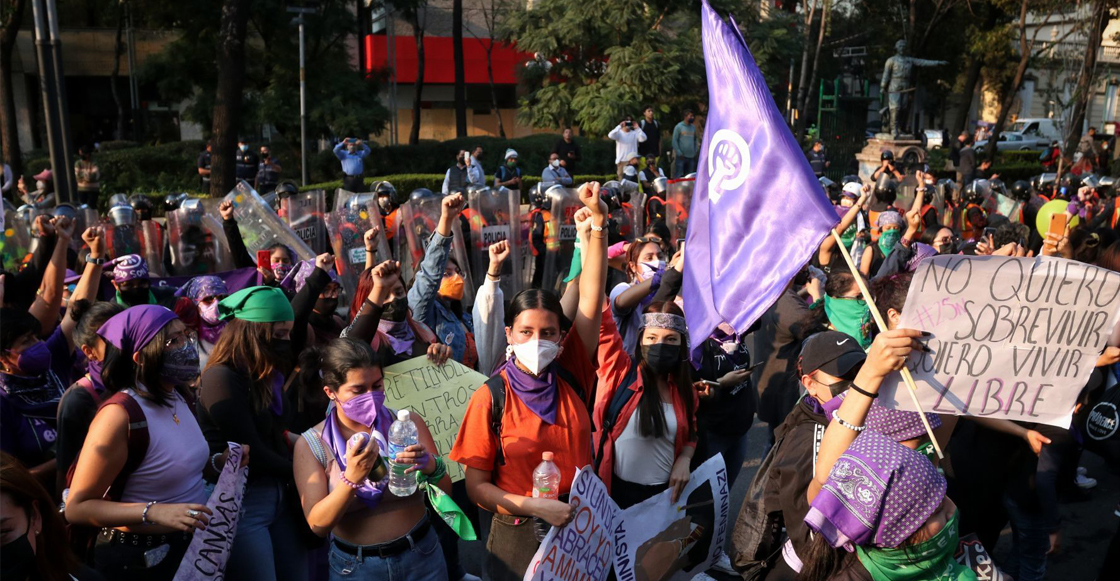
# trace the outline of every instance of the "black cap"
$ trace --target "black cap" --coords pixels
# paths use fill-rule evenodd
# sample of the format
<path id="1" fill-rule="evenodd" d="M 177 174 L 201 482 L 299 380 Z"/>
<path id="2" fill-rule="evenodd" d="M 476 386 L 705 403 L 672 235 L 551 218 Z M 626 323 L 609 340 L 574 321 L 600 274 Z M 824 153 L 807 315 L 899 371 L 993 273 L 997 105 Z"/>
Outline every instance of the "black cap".
<path id="1" fill-rule="evenodd" d="M 856 339 L 847 334 L 830 330 L 814 334 L 804 341 L 801 352 L 801 374 L 809 374 L 818 370 L 835 377 L 852 379 L 848 375 L 853 375 L 866 359 L 866 355 Z"/>

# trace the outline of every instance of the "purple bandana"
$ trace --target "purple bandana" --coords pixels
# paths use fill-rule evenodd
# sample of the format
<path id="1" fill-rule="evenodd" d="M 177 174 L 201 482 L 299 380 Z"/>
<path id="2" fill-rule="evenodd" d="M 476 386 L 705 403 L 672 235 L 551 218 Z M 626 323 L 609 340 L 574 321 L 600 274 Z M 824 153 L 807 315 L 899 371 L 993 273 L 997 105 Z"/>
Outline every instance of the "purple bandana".
<path id="1" fill-rule="evenodd" d="M 415 335 L 408 320 L 397 322 L 390 321 L 383 319 L 378 323 L 378 330 L 388 338 L 389 343 L 395 354 L 400 355 L 410 353 L 412 349 L 415 339 Z"/>
<path id="2" fill-rule="evenodd" d="M 332 402 L 323 431 L 323 439 L 334 456 L 341 473 L 345 473 L 346 465 L 345 460 L 347 448 L 347 440 L 342 436 L 337 416 L 339 412 L 336 404 Z M 375 508 L 380 502 L 387 479 L 380 483 L 373 483 L 366 479 L 359 483 L 359 487 L 356 491 L 356 495 L 363 504 L 370 508 Z M 388 433 L 393 421 L 393 416 L 386 406 L 381 406 L 372 430 L 382 435 Z M 375 435 L 367 445 L 379 445 L 382 457 L 388 452 Z"/>
<path id="3" fill-rule="evenodd" d="M 884 407 L 874 400 L 869 408 L 864 425 L 868 428 L 888 437 L 897 443 L 921 437 L 926 433 L 918 412 L 891 409 Z M 831 419 L 833 411 L 838 410 L 848 392 L 845 391 L 822 405 L 826 418 Z M 938 415 L 927 412 L 926 417 L 932 429 L 938 429 L 942 423 Z"/>
<path id="4" fill-rule="evenodd" d="M 888 548 L 897 548 L 920 528 L 939 506 L 945 496 L 946 480 L 926 457 L 893 441 L 883 434 L 867 429 L 861 433 L 836 462 L 826 483 L 813 501 L 804 521 L 810 528 L 819 533 L 835 548 L 843 547 L 852 552 L 855 545 Z"/>
<path id="5" fill-rule="evenodd" d="M 279 373 L 273 373 L 273 397 L 269 407 L 275 416 L 280 417 L 283 412 L 284 397 L 283 386 L 285 382 L 285 377 Z"/>
<path id="6" fill-rule="evenodd" d="M 107 320 L 99 329 L 97 334 L 120 350 L 123 355 L 130 357 L 149 343 L 159 331 L 172 321 L 178 318 L 173 311 L 158 305 L 140 305 L 129 308 Z"/>
<path id="7" fill-rule="evenodd" d="M 876 221 L 876 227 L 881 228 L 891 225 L 896 225 L 901 229 L 905 230 L 906 225 L 907 226 L 905 218 L 898 212 L 893 210 L 888 210 L 879 214 Z"/>
<path id="8" fill-rule="evenodd" d="M 149 278 L 149 271 L 146 262 L 139 255 L 133 254 L 120 257 L 111 262 L 114 266 L 112 273 L 113 280 L 118 283 L 136 279 L 145 279 Z"/>
<path id="9" fill-rule="evenodd" d="M 937 255 L 937 251 L 933 246 L 918 242 L 913 242 L 912 247 L 913 253 L 911 258 L 907 263 L 905 269 L 910 272 L 915 272 L 920 262 L 923 260 Z"/>
<path id="10" fill-rule="evenodd" d="M 297 293 L 305 286 L 307 279 L 313 272 L 317 268 L 312 260 L 303 260 L 296 265 L 280 283 L 281 288 L 293 291 Z M 341 281 L 332 268 L 326 271 L 332 282 L 341 284 Z"/>
<path id="11" fill-rule="evenodd" d="M 184 285 L 176 292 L 176 296 L 185 296 L 195 302 L 196 304 L 205 298 L 210 297 L 224 296 L 229 294 L 228 288 L 224 280 L 216 276 L 210 275 L 194 277 Z"/>
<path id="12" fill-rule="evenodd" d="M 506 371 L 506 378 L 511 389 L 526 406 L 543 421 L 551 425 L 555 423 L 557 411 L 557 404 L 558 382 L 550 366 L 539 378 L 520 369 L 516 364 L 516 356 L 511 356 L 497 371 Z"/>

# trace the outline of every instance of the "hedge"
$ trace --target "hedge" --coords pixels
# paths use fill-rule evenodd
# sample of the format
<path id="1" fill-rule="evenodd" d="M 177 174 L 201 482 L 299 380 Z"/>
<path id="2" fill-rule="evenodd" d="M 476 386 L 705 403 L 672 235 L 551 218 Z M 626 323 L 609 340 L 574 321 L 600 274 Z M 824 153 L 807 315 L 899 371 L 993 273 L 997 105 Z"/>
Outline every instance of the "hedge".
<path id="1" fill-rule="evenodd" d="M 426 188 L 438 193 L 441 190 L 444 174 L 397 174 L 364 179 L 366 187 L 371 189 L 374 183 L 381 181 L 389 181 L 398 192 L 409 193 L 416 189 Z M 342 180 L 313 184 L 300 188 L 300 191 L 326 190 L 329 207 L 333 207 L 333 197 L 336 190 L 342 187 Z M 592 181 L 604 182 L 617 179 L 615 174 L 608 175 L 578 175 L 573 178 L 576 184 Z M 522 200 L 527 202 L 526 192 L 540 182 L 540 176 L 526 175 L 522 177 Z M 493 176 L 487 176 L 487 184 L 493 184 Z"/>

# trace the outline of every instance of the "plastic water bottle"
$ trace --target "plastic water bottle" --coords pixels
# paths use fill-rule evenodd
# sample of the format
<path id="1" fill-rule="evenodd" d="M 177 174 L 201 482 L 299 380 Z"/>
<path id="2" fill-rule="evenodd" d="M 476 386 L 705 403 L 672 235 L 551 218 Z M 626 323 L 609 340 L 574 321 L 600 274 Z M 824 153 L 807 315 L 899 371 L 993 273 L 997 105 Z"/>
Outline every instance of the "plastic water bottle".
<path id="1" fill-rule="evenodd" d="M 396 455 L 405 451 L 407 447 L 418 443 L 418 433 L 415 424 L 411 421 L 409 411 L 402 409 L 397 412 L 397 420 L 391 425 L 388 444 L 390 469 L 389 489 L 392 494 L 398 497 L 409 497 L 417 491 L 417 477 L 416 472 L 404 473 L 412 464 L 399 463 L 395 462 Z"/>
<path id="2" fill-rule="evenodd" d="M 533 471 L 533 486 L 532 493 L 534 498 L 543 498 L 557 501 L 561 477 L 561 473 L 553 461 L 553 452 L 542 452 L 542 461 Z M 547 521 L 539 518 L 534 518 L 535 531 L 538 540 L 542 542 L 551 527 Z"/>

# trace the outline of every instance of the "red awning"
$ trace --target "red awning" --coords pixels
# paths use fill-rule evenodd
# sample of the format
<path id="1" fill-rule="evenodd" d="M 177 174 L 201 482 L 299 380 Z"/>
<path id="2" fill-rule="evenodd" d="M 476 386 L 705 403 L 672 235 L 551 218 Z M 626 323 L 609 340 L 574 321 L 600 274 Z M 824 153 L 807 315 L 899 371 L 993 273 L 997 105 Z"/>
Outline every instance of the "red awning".
<path id="1" fill-rule="evenodd" d="M 428 37 L 423 38 L 425 51 L 424 83 L 451 84 L 455 82 L 452 37 Z M 516 69 L 533 58 L 531 54 L 518 51 L 512 45 L 496 42 L 492 52 L 494 82 L 498 84 L 516 84 L 517 80 Z M 463 43 L 465 80 L 469 84 L 488 84 L 486 47 L 490 44 L 489 40 L 464 36 Z M 416 40 L 411 36 L 395 36 L 397 83 L 415 83 L 417 72 Z M 389 70 L 386 35 L 366 35 L 364 46 L 366 53 L 367 73 Z"/>

